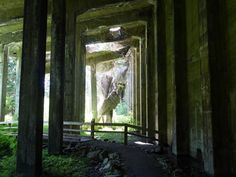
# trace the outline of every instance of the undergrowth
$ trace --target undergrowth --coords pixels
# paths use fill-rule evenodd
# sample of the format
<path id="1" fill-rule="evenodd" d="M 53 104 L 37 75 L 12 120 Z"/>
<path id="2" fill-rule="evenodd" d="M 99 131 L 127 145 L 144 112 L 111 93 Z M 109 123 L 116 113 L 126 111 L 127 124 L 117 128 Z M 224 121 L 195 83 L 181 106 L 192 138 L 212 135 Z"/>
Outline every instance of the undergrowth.
<path id="1" fill-rule="evenodd" d="M 49 155 L 46 151 L 44 151 L 43 156 L 43 173 L 42 177 L 85 177 L 86 175 L 88 164 L 88 160 L 84 158 L 81 158 L 75 155 L 61 155 L 57 156 L 53 155 Z"/>
<path id="2" fill-rule="evenodd" d="M 49 155 L 46 150 L 43 150 L 43 173 L 42 177 L 85 177 L 88 169 L 88 165 L 89 163 L 87 159 L 83 158 L 77 156 L 72 154 L 70 155 Z M 0 132 L 0 177 L 20 177 L 16 175 L 16 139 L 7 135 L 5 135 Z"/>

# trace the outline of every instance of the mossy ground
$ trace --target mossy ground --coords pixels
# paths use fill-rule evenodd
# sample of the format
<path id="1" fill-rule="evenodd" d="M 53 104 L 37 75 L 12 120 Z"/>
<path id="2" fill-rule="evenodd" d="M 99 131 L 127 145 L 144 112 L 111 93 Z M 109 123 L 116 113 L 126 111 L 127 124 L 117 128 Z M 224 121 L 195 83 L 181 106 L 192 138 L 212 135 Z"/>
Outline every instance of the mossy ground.
<path id="1" fill-rule="evenodd" d="M 46 150 L 43 150 L 43 173 L 42 177 L 85 177 L 88 170 L 89 165 L 89 161 L 85 158 L 80 157 L 75 154 L 65 155 L 59 155 L 57 156 L 53 155 L 49 155 Z M 12 133 L 11 130 L 7 129 L 6 130 L 6 126 L 1 126 L 0 129 L 0 177 L 18 177 L 16 174 L 16 140 L 13 136 L 9 136 L 10 133 Z"/>

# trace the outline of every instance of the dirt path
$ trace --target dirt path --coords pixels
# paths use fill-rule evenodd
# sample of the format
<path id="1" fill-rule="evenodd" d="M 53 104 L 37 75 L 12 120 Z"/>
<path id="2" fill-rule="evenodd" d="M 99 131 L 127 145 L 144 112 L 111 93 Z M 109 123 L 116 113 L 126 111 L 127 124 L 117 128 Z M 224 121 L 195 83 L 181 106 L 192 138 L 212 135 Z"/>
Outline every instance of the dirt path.
<path id="1" fill-rule="evenodd" d="M 131 145 L 126 146 L 119 144 L 109 142 L 99 141 L 93 141 L 88 143 L 90 144 L 90 145 L 106 149 L 110 151 L 117 152 L 120 154 L 122 162 L 123 162 L 127 173 L 127 177 L 170 177 L 161 167 L 157 160 L 155 160 L 154 156 L 147 153 L 142 149 L 146 149 L 145 148 L 136 146 L 129 146 Z"/>

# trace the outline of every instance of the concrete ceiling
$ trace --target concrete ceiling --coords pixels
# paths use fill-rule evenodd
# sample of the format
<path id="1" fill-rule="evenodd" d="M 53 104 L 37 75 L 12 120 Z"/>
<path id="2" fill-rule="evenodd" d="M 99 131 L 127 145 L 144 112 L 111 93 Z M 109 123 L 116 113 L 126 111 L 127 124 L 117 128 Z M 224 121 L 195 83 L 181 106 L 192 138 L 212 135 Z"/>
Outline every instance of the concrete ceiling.
<path id="1" fill-rule="evenodd" d="M 24 10 L 24 0 L 0 0 L 0 43 L 5 44 L 7 44 L 13 42 L 18 42 L 22 41 L 23 22 Z M 49 30 L 51 26 L 51 20 L 52 19 L 48 18 L 48 36 L 50 36 L 50 31 L 52 30 Z M 51 12 L 51 0 L 49 0 L 48 7 L 48 14 L 52 13 Z"/>
<path id="2" fill-rule="evenodd" d="M 23 17 L 24 7 L 24 0 L 1 0 L 0 3 L 0 24 L 8 21 L 14 19 L 21 18 Z"/>

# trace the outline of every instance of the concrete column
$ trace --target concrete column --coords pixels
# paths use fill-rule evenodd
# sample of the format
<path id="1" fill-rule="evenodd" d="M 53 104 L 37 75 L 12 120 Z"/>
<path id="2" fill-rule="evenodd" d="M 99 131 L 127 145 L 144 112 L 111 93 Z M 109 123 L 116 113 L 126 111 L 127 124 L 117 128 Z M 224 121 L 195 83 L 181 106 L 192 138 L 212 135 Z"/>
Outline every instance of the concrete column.
<path id="1" fill-rule="evenodd" d="M 22 61 L 21 74 L 20 97 L 20 101 L 19 116 L 17 154 L 17 173 L 20 175 L 30 177 L 37 177 L 41 175 L 42 171 L 42 142 L 43 120 L 43 109 L 44 87 L 45 65 L 46 41 L 47 10 L 47 0 L 25 0 L 24 13 L 24 23 L 23 40 Z"/>
<path id="2" fill-rule="evenodd" d="M 155 136 L 155 132 L 157 120 L 157 107 L 158 103 L 157 82 L 157 56 L 155 51 L 157 50 L 156 47 L 156 41 L 154 41 L 158 39 L 156 37 L 155 26 L 154 22 L 156 19 L 155 15 L 157 14 L 153 13 L 148 24 L 147 33 L 147 76 L 148 74 L 147 83 L 148 86 L 147 89 L 148 100 L 147 98 L 148 104 L 148 110 L 147 108 L 148 114 L 148 136 L 152 138 L 156 137 Z"/>
<path id="3" fill-rule="evenodd" d="M 16 71 L 16 86 L 15 101 L 15 119 L 18 120 L 19 114 L 19 106 L 20 90 L 20 86 L 21 70 L 21 63 L 22 49 L 20 49 L 17 54 L 17 58 Z"/>
<path id="4" fill-rule="evenodd" d="M 61 153 L 63 141 L 63 119 L 64 87 L 64 72 L 65 50 L 65 0 L 53 0 L 52 21 L 52 40 L 51 59 L 50 82 L 50 98 L 49 121 L 49 153 L 56 154 Z"/>
<path id="5" fill-rule="evenodd" d="M 96 66 L 94 63 L 91 67 L 91 90 L 92 102 L 91 100 L 92 104 L 92 109 L 93 119 L 95 119 L 96 121 L 97 117 L 97 88 L 96 73 Z"/>
<path id="6" fill-rule="evenodd" d="M 235 176 L 234 172 L 233 172 L 235 165 L 232 160 L 233 156 L 233 150 L 232 145 L 233 141 L 232 132 L 236 130 L 230 129 L 232 128 L 230 116 L 236 117 L 234 115 L 230 115 L 230 102 L 231 97 L 230 92 L 231 87 L 230 82 L 231 77 L 229 69 L 230 61 L 228 51 L 228 44 L 227 27 L 227 23 L 229 12 L 225 8 L 228 1 L 218 0 L 206 0 L 207 21 L 205 24 L 208 26 L 207 35 L 209 51 L 209 61 L 204 61 L 209 63 L 209 65 L 204 65 L 209 67 L 209 75 L 210 73 L 209 81 L 210 85 L 205 85 L 211 87 L 207 88 L 204 88 L 207 92 L 210 88 L 210 99 L 204 101 L 210 101 L 211 105 L 210 109 L 211 111 L 207 114 L 213 118 L 205 117 L 208 122 L 209 128 L 208 133 L 211 133 L 210 129 L 212 125 L 212 135 L 208 134 L 209 137 L 204 138 L 208 138 L 204 143 L 208 140 L 213 141 L 213 145 L 212 149 L 209 149 L 213 155 L 214 163 L 213 161 L 214 173 L 214 177 L 228 177 Z M 234 8 L 232 5 L 232 11 Z"/>
<path id="7" fill-rule="evenodd" d="M 158 15 L 157 24 L 158 30 L 157 28 L 158 42 L 158 104 L 158 121 L 159 139 L 162 144 L 167 144 L 167 94 L 166 71 L 167 67 L 166 66 L 167 59 L 166 50 L 166 21 L 165 23 L 166 18 L 165 13 L 166 13 L 164 0 L 160 0 L 158 5 L 158 9 L 157 11 Z"/>
<path id="8" fill-rule="evenodd" d="M 77 42 L 76 52 L 77 54 L 74 66 L 74 91 L 73 118 L 74 121 L 79 121 L 83 122 L 85 119 L 85 81 L 85 63 L 86 51 L 85 42 L 83 38 L 79 35 L 80 33 L 80 29 L 77 29 L 77 34 L 78 34 L 76 42 Z"/>
<path id="9" fill-rule="evenodd" d="M 211 97 L 211 86 L 210 81 L 209 60 L 208 40 L 208 36 L 207 31 L 208 33 L 207 17 L 206 0 L 199 0 L 199 20 L 200 48 L 200 52 L 199 52 L 201 60 L 201 73 L 202 79 L 201 77 L 202 98 L 202 104 L 203 126 L 203 143 L 204 141 L 203 145 L 204 153 L 203 151 L 204 168 L 207 173 L 213 176 L 214 172 L 213 150 L 212 128 L 212 118 Z"/>
<path id="10" fill-rule="evenodd" d="M 1 58 L 0 74 L 1 74 L 0 81 L 0 121 L 5 121 L 5 112 L 6 100 L 7 84 L 8 68 L 8 52 L 9 54 L 8 46 L 3 46 L 5 47 L 1 47 L 1 50 L 3 50 L 3 54 Z"/>
<path id="11" fill-rule="evenodd" d="M 175 50 L 175 71 L 176 93 L 176 117 L 174 131 L 174 140 L 176 148 L 176 153 L 178 157 L 184 157 L 189 154 L 189 129 L 188 108 L 188 104 L 187 71 L 187 67 L 186 36 L 186 13 L 185 0 L 174 0 L 174 16 L 175 14 L 174 22 L 175 36 L 174 40 Z M 179 158 L 181 162 L 181 158 Z"/>
<path id="12" fill-rule="evenodd" d="M 133 71 L 134 79 L 134 83 L 133 87 L 134 91 L 134 104 L 133 102 L 134 106 L 134 113 L 135 123 L 136 125 L 140 125 L 140 69 L 139 71 L 140 67 L 140 59 L 138 51 L 140 51 L 136 48 L 135 47 L 134 54 L 134 73 Z"/>
<path id="13" fill-rule="evenodd" d="M 64 120 L 69 121 L 78 121 L 78 116 L 74 118 L 74 98 L 76 97 L 73 93 L 79 90 L 74 91 L 74 87 L 75 83 L 74 82 L 74 78 L 76 75 L 75 70 L 74 68 L 77 61 L 74 56 L 75 50 L 75 35 L 76 33 L 75 28 L 76 24 L 76 20 L 74 20 L 75 16 L 75 11 L 79 5 L 78 6 L 78 1 L 71 0 L 67 0 L 66 3 L 66 35 L 65 44 L 66 42 L 65 49 L 65 74 L 64 101 Z"/>
<path id="14" fill-rule="evenodd" d="M 140 56 L 141 60 L 140 67 L 140 71 L 141 75 L 140 76 L 141 80 L 140 84 L 141 92 L 141 111 L 141 116 L 142 134 L 145 135 L 146 135 L 146 131 L 147 119 L 147 84 L 147 66 L 146 62 L 147 58 L 146 43 L 145 39 L 142 39 L 140 42 Z"/>

